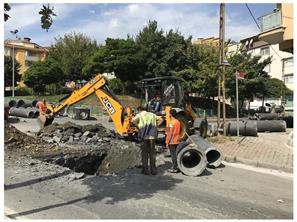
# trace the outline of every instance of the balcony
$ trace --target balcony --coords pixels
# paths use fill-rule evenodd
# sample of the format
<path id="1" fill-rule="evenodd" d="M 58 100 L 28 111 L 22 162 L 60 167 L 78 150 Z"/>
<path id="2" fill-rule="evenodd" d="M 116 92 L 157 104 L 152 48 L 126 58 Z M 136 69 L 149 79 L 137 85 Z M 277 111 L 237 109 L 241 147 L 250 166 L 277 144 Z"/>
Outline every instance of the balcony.
<path id="1" fill-rule="evenodd" d="M 277 10 L 271 13 L 258 18 L 259 23 L 260 25 L 261 33 L 264 32 L 266 32 L 272 30 L 276 28 L 281 27 L 282 23 L 281 18 L 281 11 Z"/>
<path id="2" fill-rule="evenodd" d="M 25 60 L 26 58 L 26 61 L 30 61 L 35 62 L 40 60 L 38 56 L 26 56 Z"/>
<path id="3" fill-rule="evenodd" d="M 261 40 L 264 41 L 270 44 L 278 44 L 283 41 L 284 31 L 285 33 L 285 27 L 283 27 L 282 22 L 281 10 L 275 10 L 271 13 L 263 16 L 259 18 L 258 19 L 260 27 L 260 32 L 261 32 L 258 37 L 260 41 Z"/>

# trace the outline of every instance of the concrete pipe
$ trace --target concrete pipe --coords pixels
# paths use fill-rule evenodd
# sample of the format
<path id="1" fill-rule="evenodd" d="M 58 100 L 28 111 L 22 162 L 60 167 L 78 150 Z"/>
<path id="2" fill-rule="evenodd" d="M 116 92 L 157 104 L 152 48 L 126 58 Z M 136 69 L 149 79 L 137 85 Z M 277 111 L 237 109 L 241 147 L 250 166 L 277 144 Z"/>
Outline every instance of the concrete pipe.
<path id="1" fill-rule="evenodd" d="M 30 110 L 34 112 L 34 118 L 37 118 L 39 115 L 39 109 L 35 108 L 26 108 L 26 110 Z"/>
<path id="2" fill-rule="evenodd" d="M 16 107 L 22 107 L 24 104 L 24 100 L 20 99 L 15 102 L 17 103 Z"/>
<path id="3" fill-rule="evenodd" d="M 25 102 L 20 106 L 25 108 L 30 107 L 36 107 L 36 105 L 38 101 L 36 100 L 31 101 L 33 100 L 22 100 Z"/>
<path id="4" fill-rule="evenodd" d="M 283 120 L 258 120 L 257 123 L 258 132 L 286 132 L 286 122 Z"/>
<path id="5" fill-rule="evenodd" d="M 205 155 L 207 162 L 207 166 L 212 167 L 216 167 L 220 166 L 222 160 L 221 159 L 221 153 L 211 144 L 206 140 L 200 136 L 195 134 L 195 135 L 190 136 L 190 138 L 186 141 L 191 142 L 196 144 L 198 149 Z"/>
<path id="6" fill-rule="evenodd" d="M 5 101 L 5 107 L 16 107 L 17 106 L 17 102 L 14 100 L 8 100 L 10 101 Z"/>
<path id="7" fill-rule="evenodd" d="M 261 120 L 271 120 L 278 119 L 278 114 L 276 113 L 255 113 L 255 115 L 256 119 Z"/>
<path id="8" fill-rule="evenodd" d="M 257 136 L 257 122 L 255 121 L 249 120 L 251 121 L 239 121 L 239 134 L 243 136 Z M 232 136 L 236 136 L 237 134 L 237 125 L 236 121 L 231 121 L 226 124 L 226 131 L 227 135 Z"/>
<path id="9" fill-rule="evenodd" d="M 287 128 L 293 128 L 293 116 L 286 116 L 284 117 L 283 118 L 283 119 L 286 123 Z"/>
<path id="10" fill-rule="evenodd" d="M 187 145 L 180 148 L 177 152 L 177 160 L 178 166 L 182 173 L 189 176 L 198 176 L 203 173 L 206 168 L 206 160 L 205 156 L 202 152 L 198 150 L 196 145 L 193 147 L 187 144 Z"/>
<path id="11" fill-rule="evenodd" d="M 13 108 L 15 107 L 11 108 L 9 112 L 11 116 L 23 117 L 28 118 L 34 118 L 35 114 L 34 111 L 28 109 L 22 108 Z"/>

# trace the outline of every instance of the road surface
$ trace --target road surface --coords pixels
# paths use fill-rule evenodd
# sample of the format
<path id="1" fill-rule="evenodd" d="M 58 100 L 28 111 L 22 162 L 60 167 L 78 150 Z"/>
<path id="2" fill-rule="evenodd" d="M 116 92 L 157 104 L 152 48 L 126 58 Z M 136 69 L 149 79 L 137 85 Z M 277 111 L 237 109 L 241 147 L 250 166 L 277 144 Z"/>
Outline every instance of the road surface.
<path id="1" fill-rule="evenodd" d="M 99 176 L 88 175 L 81 179 L 75 179 L 77 173 L 72 172 L 63 167 L 21 157 L 14 157 L 5 155 L 5 216 L 9 218 L 22 219 L 105 219 L 224 219 L 293 219 L 293 180 L 291 176 L 283 175 L 273 175 L 261 172 L 257 172 L 227 165 L 217 169 L 209 169 L 207 173 L 198 177 L 190 177 L 180 174 L 170 174 L 165 171 L 168 167 L 169 159 L 164 158 L 165 162 L 159 166 L 159 173 L 156 177 L 139 174 L 140 169 L 133 169 L 127 170 L 117 175 Z"/>

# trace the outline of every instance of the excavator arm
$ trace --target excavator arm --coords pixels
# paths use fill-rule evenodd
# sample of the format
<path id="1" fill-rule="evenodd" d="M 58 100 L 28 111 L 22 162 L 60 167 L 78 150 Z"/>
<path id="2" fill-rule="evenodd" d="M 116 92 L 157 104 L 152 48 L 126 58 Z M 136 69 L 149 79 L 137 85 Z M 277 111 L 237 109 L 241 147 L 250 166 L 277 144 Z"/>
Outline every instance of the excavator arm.
<path id="1" fill-rule="evenodd" d="M 130 107 L 124 108 L 120 103 L 112 92 L 108 87 L 106 78 L 103 75 L 99 74 L 96 76 L 81 88 L 75 91 L 61 103 L 56 106 L 52 104 L 47 105 L 48 110 L 50 110 L 52 116 L 54 116 L 62 110 L 68 106 L 73 105 L 89 96 L 94 93 L 95 93 L 105 109 L 113 121 L 116 129 L 118 133 L 122 135 L 125 134 L 132 134 L 137 131 L 136 127 L 131 127 L 132 119 L 132 111 Z"/>

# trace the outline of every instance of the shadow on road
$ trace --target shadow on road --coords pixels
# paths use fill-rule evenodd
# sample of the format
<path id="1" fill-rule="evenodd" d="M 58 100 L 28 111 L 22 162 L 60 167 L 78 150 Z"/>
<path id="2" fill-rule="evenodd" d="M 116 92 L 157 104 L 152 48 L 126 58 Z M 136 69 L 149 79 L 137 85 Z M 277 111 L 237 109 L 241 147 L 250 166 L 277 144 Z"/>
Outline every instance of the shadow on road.
<path id="1" fill-rule="evenodd" d="M 103 204 L 114 204 L 118 202 L 123 201 L 130 199 L 143 199 L 152 197 L 154 194 L 164 190 L 165 191 L 172 190 L 178 182 L 179 184 L 184 180 L 175 178 L 171 176 L 159 174 L 154 176 L 150 175 L 143 175 L 139 173 L 139 169 L 132 169 L 120 174 L 116 176 L 99 176 L 101 177 L 94 176 L 88 177 L 82 180 L 82 184 L 87 185 L 89 193 L 89 195 L 61 203 L 51 205 L 33 209 L 25 211 L 18 213 L 7 215 L 6 216 L 10 218 L 15 218 L 32 214 L 68 205 L 71 205 L 79 202 L 92 203 L 100 201 L 104 201 Z M 37 182 L 40 178 L 29 182 L 30 183 Z"/>
<path id="2" fill-rule="evenodd" d="M 60 173 L 54 174 L 42 177 L 41 177 L 26 181 L 14 184 L 6 185 L 4 185 L 4 190 L 7 190 L 14 189 L 26 186 L 32 185 L 38 183 L 42 181 L 44 181 L 64 176 L 72 172 L 70 170 Z"/>

